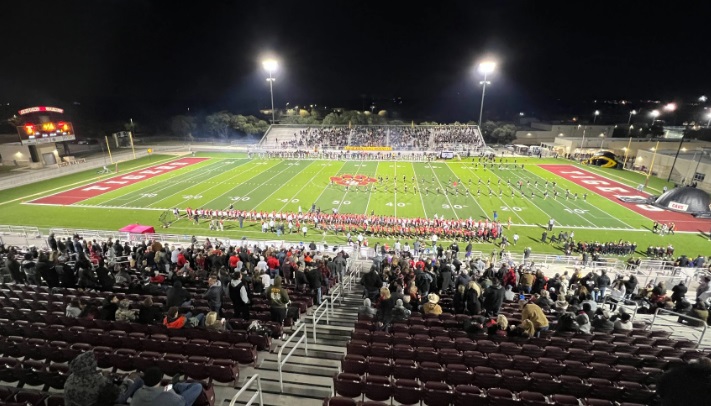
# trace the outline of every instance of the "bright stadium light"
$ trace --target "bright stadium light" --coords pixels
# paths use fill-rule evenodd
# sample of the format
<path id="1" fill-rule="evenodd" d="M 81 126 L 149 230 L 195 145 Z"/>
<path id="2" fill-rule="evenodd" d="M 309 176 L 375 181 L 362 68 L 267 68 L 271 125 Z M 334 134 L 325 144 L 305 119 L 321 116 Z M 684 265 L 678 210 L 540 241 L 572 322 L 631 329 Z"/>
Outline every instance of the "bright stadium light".
<path id="1" fill-rule="evenodd" d="M 626 124 L 630 125 L 632 116 L 637 114 L 637 111 L 635 110 L 631 110 L 629 114 L 628 121 L 628 123 Z"/>
<path id="2" fill-rule="evenodd" d="M 660 114 L 659 110 L 652 110 L 650 113 L 651 118 L 652 116 L 652 125 L 653 125 L 656 119 Z"/>
<path id="3" fill-rule="evenodd" d="M 593 124 L 595 124 L 597 117 L 600 115 L 600 111 L 599 110 L 595 110 L 594 113 L 594 117 Z"/>
<path id="4" fill-rule="evenodd" d="M 274 59 L 267 59 L 262 61 L 262 65 L 264 69 L 268 72 L 269 76 L 267 79 L 270 85 L 271 106 L 272 114 L 272 124 L 276 123 L 275 122 L 274 98 L 273 95 L 273 83 L 275 79 L 272 74 L 278 69 L 278 62 Z"/>
<path id="5" fill-rule="evenodd" d="M 669 103 L 665 105 L 664 108 L 665 111 L 671 112 L 675 111 L 677 107 L 675 103 Z"/>
<path id="6" fill-rule="evenodd" d="M 482 124 L 483 109 L 484 103 L 486 86 L 490 83 L 487 79 L 487 76 L 495 71 L 497 63 L 493 61 L 484 61 L 478 64 L 478 71 L 484 75 L 484 79 L 479 84 L 483 85 L 482 92 L 482 96 L 480 108 L 479 120 L 478 122 L 480 127 Z"/>

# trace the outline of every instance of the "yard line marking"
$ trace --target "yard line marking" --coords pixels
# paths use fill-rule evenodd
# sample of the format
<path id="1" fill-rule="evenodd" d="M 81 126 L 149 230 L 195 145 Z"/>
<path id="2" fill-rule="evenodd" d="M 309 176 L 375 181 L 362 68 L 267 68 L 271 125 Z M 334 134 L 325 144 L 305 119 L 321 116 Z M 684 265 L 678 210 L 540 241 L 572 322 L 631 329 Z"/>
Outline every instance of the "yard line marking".
<path id="1" fill-rule="evenodd" d="M 424 203 L 423 199 L 422 198 L 421 189 L 420 187 L 420 192 L 418 193 L 418 197 L 420 201 L 425 215 L 425 219 L 429 219 Z M 414 167 L 414 163 L 410 162 L 413 172 L 415 179 L 415 186 L 420 184 L 419 183 L 415 169 Z"/>
<path id="2" fill-rule="evenodd" d="M 318 202 L 326 190 L 328 190 L 328 189 L 330 185 L 330 180 L 329 183 L 327 183 L 326 187 L 322 188 L 322 190 L 321 192 L 313 202 Z M 340 172 L 345 165 L 347 161 L 341 161 L 341 167 L 336 170 L 335 172 L 336 174 L 340 173 Z"/>
<path id="3" fill-rule="evenodd" d="M 290 202 L 292 200 L 296 198 L 303 190 L 306 186 L 312 185 L 312 183 L 315 177 L 319 175 L 323 170 L 327 168 L 327 166 L 321 166 L 321 169 L 313 176 L 288 200 L 278 211 L 278 212 L 282 212 Z M 299 172 L 300 173 L 313 163 L 318 161 L 313 161 L 313 162 Z"/>
<path id="4" fill-rule="evenodd" d="M 368 200 L 366 205 L 364 214 L 366 215 L 368 214 L 368 210 L 370 203 L 371 198 L 373 194 L 372 189 L 372 187 L 374 186 L 370 185 L 370 190 L 368 193 Z M 374 171 L 374 176 L 377 180 L 377 172 L 379 165 L 379 160 L 376 164 L 375 173 Z"/>
<path id="5" fill-rule="evenodd" d="M 337 208 L 338 213 L 342 213 L 340 209 L 343 203 L 343 202 L 347 196 L 347 195 L 350 190 L 350 186 L 348 186 L 345 191 L 343 197 L 340 199 L 339 204 Z M 361 162 L 358 166 L 355 174 L 353 175 L 357 175 L 360 170 L 363 166 L 362 161 L 358 161 Z"/>
<path id="6" fill-rule="evenodd" d="M 435 172 L 433 166 L 432 168 L 431 162 L 430 162 L 426 164 L 431 170 L 438 183 L 442 189 L 449 204 L 450 209 L 454 214 L 458 221 L 460 219 L 456 211 L 453 207 L 452 203 L 446 191 L 442 186 L 442 184 Z M 485 212 L 483 214 L 487 215 Z M 482 210 L 483 212 L 483 207 Z"/>
<path id="7" fill-rule="evenodd" d="M 508 208 L 509 208 L 509 212 L 513 212 L 524 224 L 528 224 L 520 215 L 509 206 L 503 198 L 504 197 L 499 196 L 500 201 L 501 200 L 502 204 Z M 477 173 L 472 170 L 470 166 L 465 168 L 467 169 L 467 170 L 479 179 L 482 179 Z M 492 172 L 497 178 L 501 180 L 501 178 L 497 174 Z M 476 200 L 470 190 L 470 195 L 472 199 Z M 501 188 L 501 185 L 497 185 Z M 482 210 L 483 212 L 483 208 L 482 206 Z"/>
<path id="8" fill-rule="evenodd" d="M 299 171 L 293 174 L 290 178 L 285 181 L 278 184 L 281 187 L 274 188 L 272 192 L 263 199 L 255 206 L 254 206 L 253 210 L 256 210 L 256 207 L 262 204 L 266 201 L 284 186 L 288 185 L 289 181 L 293 179 L 293 178 L 297 176 L 307 168 L 315 163 L 317 161 L 313 161 L 309 163 Z M 247 193 L 250 194 L 255 190 L 259 189 L 259 185 L 258 187 Z M 293 165 L 287 165 L 287 169 L 292 166 Z M 302 161 L 298 160 L 296 161 L 300 163 Z M 282 161 L 286 163 L 286 160 Z M 273 176 L 270 180 L 274 178 Z M 265 185 L 260 185 L 263 186 Z"/>
<path id="9" fill-rule="evenodd" d="M 140 192 L 150 188 L 155 185 L 165 182 L 167 183 L 156 190 L 150 189 L 151 193 L 158 193 L 165 190 L 180 184 L 191 183 L 192 180 L 202 178 L 205 174 L 209 174 L 222 168 L 221 162 L 217 161 L 201 168 L 193 168 L 196 169 L 206 169 L 205 171 L 201 170 L 192 170 L 184 174 L 186 177 L 181 177 L 179 173 L 167 179 L 158 180 L 155 182 L 146 184 L 142 187 L 126 194 L 106 201 L 101 203 L 108 203 L 115 200 L 121 200 L 125 199 L 129 200 L 124 204 L 129 204 L 137 200 L 141 199 L 140 195 L 136 196 Z M 148 204 L 149 207 L 157 203 L 174 196 L 179 193 L 182 193 L 182 189 L 168 196 L 165 196 Z"/>

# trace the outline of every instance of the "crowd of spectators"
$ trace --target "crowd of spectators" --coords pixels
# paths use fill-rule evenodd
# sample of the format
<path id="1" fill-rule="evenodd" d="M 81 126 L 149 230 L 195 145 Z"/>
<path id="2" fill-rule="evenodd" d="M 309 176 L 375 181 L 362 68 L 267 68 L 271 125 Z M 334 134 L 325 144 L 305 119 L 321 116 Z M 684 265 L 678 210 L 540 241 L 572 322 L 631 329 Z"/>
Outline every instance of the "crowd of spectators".
<path id="1" fill-rule="evenodd" d="M 284 140 L 277 140 L 277 144 L 284 148 L 293 148 L 334 147 L 338 148 L 348 146 L 373 147 L 389 146 L 395 149 L 439 149 L 465 145 L 467 149 L 476 150 L 484 147 L 484 141 L 475 126 L 468 126 L 409 127 L 404 126 L 356 126 L 352 128 L 344 127 L 310 127 L 294 133 L 292 139 Z"/>

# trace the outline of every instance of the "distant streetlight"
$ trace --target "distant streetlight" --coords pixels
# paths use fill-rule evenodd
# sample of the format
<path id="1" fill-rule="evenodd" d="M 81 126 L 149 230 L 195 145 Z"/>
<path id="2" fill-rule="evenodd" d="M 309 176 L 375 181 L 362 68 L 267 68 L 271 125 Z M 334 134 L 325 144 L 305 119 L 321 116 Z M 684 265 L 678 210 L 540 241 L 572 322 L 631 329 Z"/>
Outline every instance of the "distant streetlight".
<path id="1" fill-rule="evenodd" d="M 699 102 L 704 103 L 708 100 L 707 96 L 703 95 L 701 95 L 698 99 Z"/>
<path id="2" fill-rule="evenodd" d="M 479 126 L 483 125 L 482 124 L 482 120 L 484 103 L 486 86 L 491 83 L 487 80 L 487 76 L 495 71 L 496 67 L 496 62 L 492 61 L 484 61 L 479 64 L 478 68 L 479 72 L 484 75 L 484 79 L 479 84 L 483 85 L 482 92 L 482 96 L 480 108 L 479 121 Z"/>
<path id="3" fill-rule="evenodd" d="M 600 115 L 600 111 L 599 110 L 595 110 L 594 113 L 594 117 L 593 124 L 595 124 L 597 117 Z"/>
<path id="4" fill-rule="evenodd" d="M 628 124 L 629 125 L 631 124 L 631 120 L 632 116 L 637 114 L 637 111 L 635 110 L 631 110 L 629 114 L 628 121 L 627 125 Z"/>
<path id="5" fill-rule="evenodd" d="M 652 123 L 651 123 L 653 126 L 657 118 L 660 114 L 659 110 L 652 110 L 650 113 L 651 118 L 652 116 Z"/>
<path id="6" fill-rule="evenodd" d="M 271 106 L 272 114 L 272 124 L 276 123 L 275 122 L 274 98 L 273 95 L 273 83 L 275 79 L 272 74 L 277 70 L 278 66 L 278 62 L 273 59 L 267 59 L 262 62 L 263 68 L 268 72 L 269 76 L 267 79 L 270 85 Z"/>

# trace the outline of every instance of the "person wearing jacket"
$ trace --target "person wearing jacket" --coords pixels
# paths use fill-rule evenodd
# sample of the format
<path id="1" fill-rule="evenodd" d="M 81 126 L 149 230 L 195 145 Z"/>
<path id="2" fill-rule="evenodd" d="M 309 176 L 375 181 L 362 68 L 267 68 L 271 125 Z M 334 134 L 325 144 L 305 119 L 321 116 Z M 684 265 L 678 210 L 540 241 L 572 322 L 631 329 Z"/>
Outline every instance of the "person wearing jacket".
<path id="1" fill-rule="evenodd" d="M 533 324 L 536 331 L 536 335 L 540 334 L 540 332 L 549 330 L 549 324 L 548 320 L 541 307 L 532 302 L 528 302 L 522 301 L 521 306 L 521 320 L 530 320 Z"/>
<path id="2" fill-rule="evenodd" d="M 104 320 L 113 321 L 115 320 L 116 311 L 118 310 L 118 305 L 119 299 L 115 296 L 105 297 L 100 310 L 100 319 Z"/>
<path id="3" fill-rule="evenodd" d="M 492 285 L 486 289 L 486 291 L 483 296 L 483 306 L 486 311 L 488 317 L 497 317 L 501 306 L 503 302 L 504 298 L 504 290 L 500 283 L 498 279 L 494 279 Z"/>
<path id="4" fill-rule="evenodd" d="M 308 281 L 310 290 L 314 293 L 314 302 L 317 306 L 321 304 L 322 296 L 322 284 L 325 283 L 323 275 L 317 267 L 313 267 L 306 272 L 306 277 Z"/>
<path id="5" fill-rule="evenodd" d="M 290 302 L 289 296 L 287 290 L 282 287 L 282 278 L 278 276 L 274 279 L 274 283 L 267 291 L 270 304 L 270 312 L 271 310 L 272 321 L 283 324 L 284 320 L 286 317 L 288 305 Z"/>
<path id="6" fill-rule="evenodd" d="M 405 308 L 402 299 L 397 299 L 394 307 L 392 311 L 392 321 L 405 321 L 410 317 L 411 311 Z"/>
<path id="7" fill-rule="evenodd" d="M 115 313 L 115 321 L 126 321 L 131 322 L 137 320 L 137 315 L 136 311 L 129 308 L 131 303 L 129 299 L 124 299 L 119 302 L 118 308 Z"/>
<path id="8" fill-rule="evenodd" d="M 233 304 L 234 312 L 235 317 L 239 317 L 245 320 L 249 320 L 249 315 L 250 301 L 248 291 L 246 286 L 242 279 L 242 274 L 236 271 L 233 275 L 228 287 L 229 297 Z"/>
<path id="9" fill-rule="evenodd" d="M 202 384 L 194 382 L 175 382 L 170 390 L 161 386 L 161 382 L 164 374 L 158 367 L 148 367 L 144 373 L 142 378 L 138 378 L 133 386 L 140 386 L 131 397 L 131 406 L 192 406 L 203 392 Z"/>
<path id="10" fill-rule="evenodd" d="M 423 312 L 425 315 L 430 314 L 438 315 L 442 314 L 442 307 L 438 304 L 439 300 L 439 296 L 433 293 L 432 293 L 427 296 L 428 302 L 423 305 Z"/>
<path id="11" fill-rule="evenodd" d="M 180 315 L 177 307 L 171 307 L 167 312 L 163 320 L 163 324 L 169 329 L 180 329 L 186 327 L 190 327 L 193 325 L 198 325 L 202 324 L 205 315 L 201 313 L 195 316 L 194 316 L 189 312 L 184 315 Z"/>
<path id="12" fill-rule="evenodd" d="M 597 284 L 598 290 L 596 295 L 594 292 L 594 296 L 597 296 L 596 299 L 597 302 L 603 302 L 605 297 L 606 291 L 612 282 L 607 274 L 607 271 L 603 269 L 600 275 L 597 280 Z"/>
<path id="13" fill-rule="evenodd" d="M 157 321 L 161 319 L 161 315 L 159 309 L 155 307 L 152 298 L 148 296 L 143 302 L 140 306 L 138 316 L 136 320 L 138 323 L 147 324 L 153 324 Z"/>
<path id="14" fill-rule="evenodd" d="M 216 312 L 221 316 L 222 299 L 223 291 L 220 280 L 215 275 L 211 275 L 208 280 L 208 290 L 203 294 L 203 298 L 207 299 L 210 310 Z"/>
<path id="15" fill-rule="evenodd" d="M 191 299 L 190 293 L 185 290 L 182 285 L 181 281 L 176 281 L 172 287 L 167 290 L 166 295 L 166 308 L 185 306 L 190 305 Z"/>
<path id="16" fill-rule="evenodd" d="M 481 296 L 481 288 L 476 281 L 473 280 L 468 283 L 467 289 L 465 293 L 465 298 L 466 308 L 467 314 L 473 315 L 477 315 L 481 314 L 481 304 L 480 300 Z"/>

